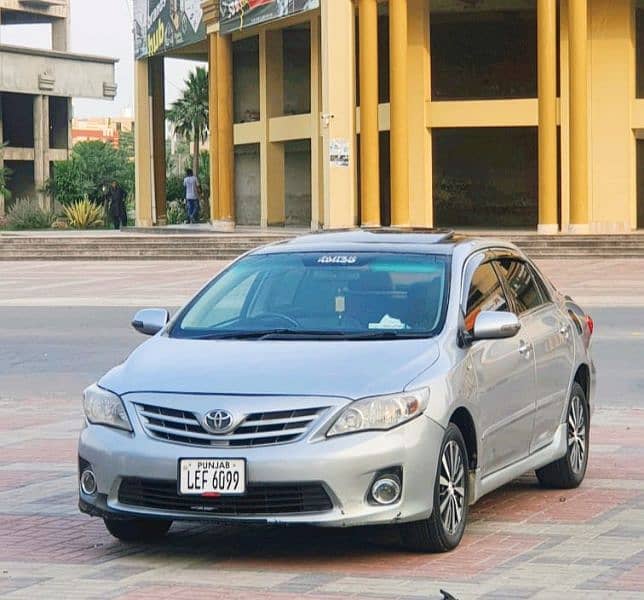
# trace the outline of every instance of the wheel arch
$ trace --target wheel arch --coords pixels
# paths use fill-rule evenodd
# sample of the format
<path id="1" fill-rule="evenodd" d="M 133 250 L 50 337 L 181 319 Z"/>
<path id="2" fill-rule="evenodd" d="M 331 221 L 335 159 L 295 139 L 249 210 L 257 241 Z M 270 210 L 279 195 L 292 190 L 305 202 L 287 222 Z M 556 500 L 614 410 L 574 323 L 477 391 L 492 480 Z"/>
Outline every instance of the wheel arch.
<path id="1" fill-rule="evenodd" d="M 591 379 L 590 369 L 588 365 L 583 363 L 578 366 L 573 379 L 573 383 L 577 383 L 581 386 L 584 391 L 586 398 L 587 403 L 590 405 L 590 391 Z"/>
<path id="2" fill-rule="evenodd" d="M 460 430 L 465 442 L 468 455 L 469 467 L 472 471 L 476 470 L 478 465 L 478 445 L 476 429 L 473 418 L 470 412 L 467 408 L 460 406 L 451 415 L 449 422 L 455 424 Z"/>

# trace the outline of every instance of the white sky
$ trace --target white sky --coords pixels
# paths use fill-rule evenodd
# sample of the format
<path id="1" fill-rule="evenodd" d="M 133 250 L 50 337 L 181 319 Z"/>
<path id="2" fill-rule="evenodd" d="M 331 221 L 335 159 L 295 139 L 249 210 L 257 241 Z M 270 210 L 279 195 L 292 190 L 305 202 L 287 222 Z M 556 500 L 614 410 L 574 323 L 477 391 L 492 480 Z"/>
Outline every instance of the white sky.
<path id="1" fill-rule="evenodd" d="M 76 99 L 74 103 L 74 117 L 96 117 L 121 115 L 133 108 L 133 50 L 132 27 L 127 0 L 71 0 L 71 16 L 72 20 L 71 51 L 83 54 L 89 54 L 113 57 L 119 60 L 116 66 L 118 93 L 114 101 Z M 51 40 L 50 27 L 46 25 L 29 25 L 27 26 L 4 26 L 0 28 L 0 40 L 5 44 L 18 45 L 51 49 Z M 166 100 L 169 105 L 178 96 L 187 73 L 196 64 L 189 61 L 166 59 Z"/>

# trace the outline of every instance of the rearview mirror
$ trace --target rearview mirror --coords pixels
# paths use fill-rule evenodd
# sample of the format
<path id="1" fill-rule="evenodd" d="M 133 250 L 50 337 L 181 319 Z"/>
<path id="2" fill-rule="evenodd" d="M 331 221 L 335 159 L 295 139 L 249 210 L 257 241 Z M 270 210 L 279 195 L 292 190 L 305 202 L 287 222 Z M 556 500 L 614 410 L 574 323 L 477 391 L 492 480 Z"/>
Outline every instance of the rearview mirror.
<path id="1" fill-rule="evenodd" d="M 473 336 L 473 340 L 496 339 L 511 338 L 517 334 L 521 328 L 521 324 L 518 318 L 514 313 L 501 311 L 482 311 L 476 318 L 474 325 Z"/>
<path id="2" fill-rule="evenodd" d="M 134 317 L 131 324 L 134 329 L 145 335 L 154 335 L 164 328 L 169 321 L 170 316 L 167 310 L 156 308 L 139 310 Z"/>

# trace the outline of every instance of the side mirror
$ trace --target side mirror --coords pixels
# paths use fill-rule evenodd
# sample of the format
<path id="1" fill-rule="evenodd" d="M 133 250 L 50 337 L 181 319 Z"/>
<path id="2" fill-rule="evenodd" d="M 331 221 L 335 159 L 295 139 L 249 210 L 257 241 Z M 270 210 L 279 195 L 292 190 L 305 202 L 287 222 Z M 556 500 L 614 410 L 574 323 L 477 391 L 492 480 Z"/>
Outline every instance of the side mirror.
<path id="1" fill-rule="evenodd" d="M 473 340 L 496 339 L 511 338 L 517 334 L 521 328 L 521 324 L 518 318 L 515 314 L 510 312 L 482 311 L 476 318 L 474 325 L 473 336 Z"/>
<path id="2" fill-rule="evenodd" d="M 145 335 L 154 335 L 164 328 L 169 321 L 170 316 L 167 310 L 156 308 L 138 310 L 131 323 L 132 327 L 139 332 Z"/>

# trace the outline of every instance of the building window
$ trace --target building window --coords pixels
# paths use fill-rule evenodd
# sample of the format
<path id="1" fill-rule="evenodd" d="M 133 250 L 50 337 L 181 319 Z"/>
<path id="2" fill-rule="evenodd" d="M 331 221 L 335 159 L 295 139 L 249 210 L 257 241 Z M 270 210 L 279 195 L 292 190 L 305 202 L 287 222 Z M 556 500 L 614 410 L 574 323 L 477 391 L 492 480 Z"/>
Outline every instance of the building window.
<path id="1" fill-rule="evenodd" d="M 259 41 L 257 35 L 234 42 L 233 47 L 233 68 L 234 122 L 239 123 L 260 121 L 259 74 Z"/>
<path id="2" fill-rule="evenodd" d="M 527 228 L 536 228 L 538 220 L 538 186 L 537 127 L 514 127 L 510 128 L 441 128 L 433 130 L 433 188 L 435 224 L 440 227 Z"/>
<path id="3" fill-rule="evenodd" d="M 259 226 L 261 222 L 260 181 L 260 151 L 259 144 L 248 144 L 244 145 L 236 145 L 235 150 L 235 220 L 238 225 Z"/>
<path id="4" fill-rule="evenodd" d="M 285 187 L 285 226 L 311 227 L 311 140 L 288 141 L 284 145 Z"/>
<path id="5" fill-rule="evenodd" d="M 6 93 L 2 92 L 2 116 L 3 134 L 4 140 L 9 146 L 17 148 L 34 148 L 34 96 L 14 93 Z"/>
<path id="6" fill-rule="evenodd" d="M 432 96 L 433 100 L 458 100 L 532 98 L 537 96 L 537 43 L 536 4 L 534 0 L 522 0 L 517 2 L 518 10 L 491 10 L 488 2 L 479 2 L 476 6 L 473 2 L 439 0 L 432 3 L 430 21 Z"/>
<path id="7" fill-rule="evenodd" d="M 311 110 L 311 36 L 309 24 L 285 28 L 282 33 L 283 55 L 283 92 L 283 115 L 308 114 Z"/>

